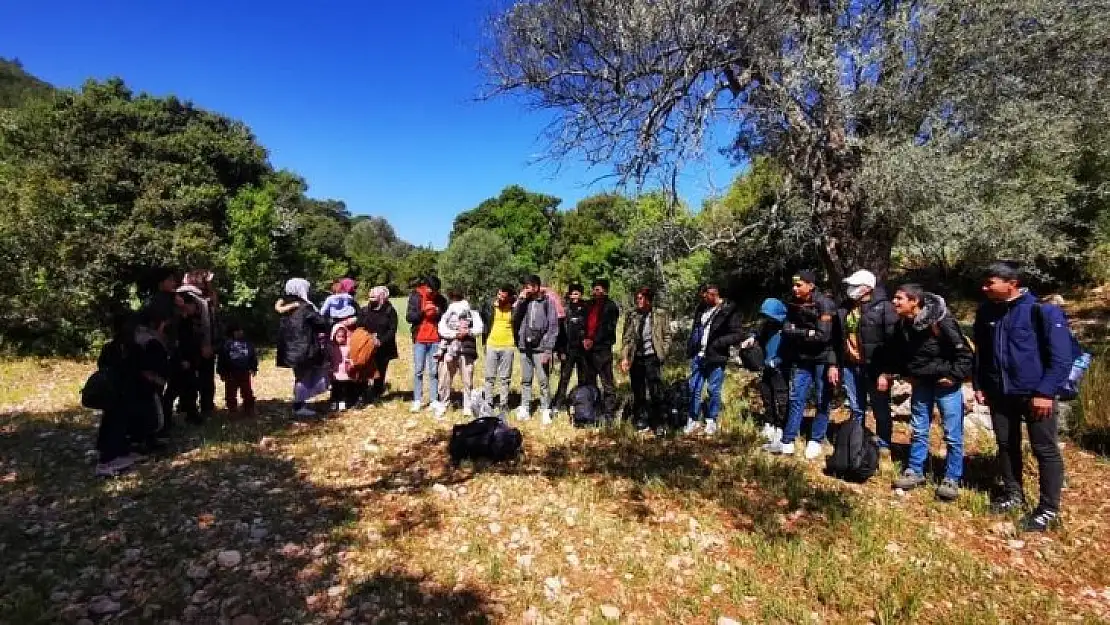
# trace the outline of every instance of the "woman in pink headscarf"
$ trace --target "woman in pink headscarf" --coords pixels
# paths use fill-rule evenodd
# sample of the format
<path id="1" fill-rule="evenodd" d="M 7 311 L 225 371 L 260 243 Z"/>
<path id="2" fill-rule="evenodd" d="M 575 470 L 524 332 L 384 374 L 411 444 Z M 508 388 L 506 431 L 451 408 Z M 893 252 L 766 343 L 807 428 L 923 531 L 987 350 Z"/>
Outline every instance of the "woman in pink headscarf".
<path id="1" fill-rule="evenodd" d="M 375 350 L 373 360 L 379 375 L 363 395 L 364 401 L 368 403 L 379 400 L 384 393 L 387 370 L 390 361 L 399 357 L 396 342 L 396 335 L 398 324 L 398 314 L 389 300 L 389 289 L 384 286 L 377 286 L 370 290 L 369 304 L 358 313 L 357 327 L 363 327 L 376 336 L 379 347 Z"/>

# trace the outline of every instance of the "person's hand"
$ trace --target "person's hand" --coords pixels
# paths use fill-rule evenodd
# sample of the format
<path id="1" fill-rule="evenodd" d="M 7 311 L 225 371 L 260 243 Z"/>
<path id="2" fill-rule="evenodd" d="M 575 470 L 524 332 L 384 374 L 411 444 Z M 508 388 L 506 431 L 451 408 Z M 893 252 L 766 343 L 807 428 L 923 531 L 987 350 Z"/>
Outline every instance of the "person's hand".
<path id="1" fill-rule="evenodd" d="M 944 388 L 949 388 L 954 387 L 955 383 L 951 378 L 943 377 L 937 380 L 937 386 Z"/>
<path id="2" fill-rule="evenodd" d="M 749 337 L 740 344 L 740 349 L 747 349 L 755 344 L 755 337 Z"/>
<path id="3" fill-rule="evenodd" d="M 1031 417 L 1036 420 L 1042 420 L 1050 418 L 1053 412 L 1054 399 L 1049 397 L 1042 397 L 1038 396 L 1031 399 Z"/>
<path id="4" fill-rule="evenodd" d="M 591 339 L 584 339 L 583 341 L 583 345 L 584 349 L 588 351 L 592 350 L 592 349 L 594 345 L 594 341 Z"/>
<path id="5" fill-rule="evenodd" d="M 557 357 L 560 362 L 565 361 L 567 355 L 563 353 L 559 353 L 558 352 Z"/>
<path id="6" fill-rule="evenodd" d="M 203 358 L 208 359 L 212 358 L 213 354 L 213 349 L 209 346 L 204 346 L 201 350 L 201 354 Z"/>
<path id="7" fill-rule="evenodd" d="M 223 374 L 219 374 L 219 376 L 218 376 L 221 381 L 222 382 L 226 382 L 226 376 Z"/>
<path id="8" fill-rule="evenodd" d="M 376 347 L 376 348 L 381 346 L 381 342 L 376 335 L 373 339 L 374 346 Z"/>
<path id="9" fill-rule="evenodd" d="M 839 385 L 841 378 L 839 368 L 835 366 L 830 366 L 828 369 L 828 380 L 831 385 L 835 387 Z"/>
<path id="10" fill-rule="evenodd" d="M 890 377 L 885 374 L 881 374 L 876 380 L 876 391 L 883 393 L 889 391 L 890 387 Z"/>
<path id="11" fill-rule="evenodd" d="M 259 371 L 255 370 L 251 372 L 251 376 L 253 377 L 257 376 L 258 372 Z"/>
<path id="12" fill-rule="evenodd" d="M 976 403 L 983 405 L 987 405 L 987 400 L 984 392 L 980 390 L 981 391 L 975 391 L 975 396 L 974 396 Z"/>
<path id="13" fill-rule="evenodd" d="M 551 362 L 551 353 L 545 352 L 540 355 L 540 359 L 541 365 L 546 366 Z"/>
<path id="14" fill-rule="evenodd" d="M 627 374 L 630 370 L 631 366 L 631 362 L 627 359 L 622 359 L 621 364 L 620 362 L 620 367 L 623 372 Z"/>
<path id="15" fill-rule="evenodd" d="M 181 368 L 183 371 L 187 371 L 191 369 L 190 363 L 184 360 L 181 364 Z"/>

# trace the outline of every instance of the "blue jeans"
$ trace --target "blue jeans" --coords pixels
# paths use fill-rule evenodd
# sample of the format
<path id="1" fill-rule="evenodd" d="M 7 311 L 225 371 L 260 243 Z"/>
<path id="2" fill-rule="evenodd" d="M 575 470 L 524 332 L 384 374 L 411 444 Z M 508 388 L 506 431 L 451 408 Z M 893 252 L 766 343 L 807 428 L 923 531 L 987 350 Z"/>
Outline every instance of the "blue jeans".
<path id="1" fill-rule="evenodd" d="M 934 404 L 940 409 L 947 453 L 945 473 L 945 479 L 959 481 L 963 471 L 963 393 L 959 384 L 948 387 L 939 387 L 935 383 L 914 381 L 911 398 L 911 420 L 912 434 L 908 468 L 920 475 L 924 475 L 924 466 L 928 456 L 931 418 Z"/>
<path id="2" fill-rule="evenodd" d="M 414 343 L 414 393 L 413 398 L 414 402 L 422 402 L 423 394 L 423 382 L 425 370 L 430 373 L 429 395 L 433 398 L 437 397 L 438 390 L 438 364 L 435 360 L 435 355 L 438 347 L 437 343 Z"/>
<path id="3" fill-rule="evenodd" d="M 699 420 L 702 403 L 702 391 L 708 381 L 709 394 L 708 415 L 707 420 L 714 421 L 718 418 L 721 408 L 721 396 L 725 373 L 725 365 L 713 365 L 705 363 L 703 358 L 699 356 L 694 358 L 691 365 L 691 372 L 689 380 L 689 387 L 691 394 L 691 420 Z"/>
<path id="4" fill-rule="evenodd" d="M 810 441 L 824 442 L 828 427 L 832 390 L 826 381 L 826 364 L 799 364 L 794 366 L 791 379 L 789 416 L 783 434 L 781 442 L 785 444 L 793 443 L 800 431 L 810 390 L 815 386 L 817 397 L 817 410 L 811 433 Z"/>
<path id="5" fill-rule="evenodd" d="M 865 414 L 869 405 L 873 412 L 876 424 L 876 432 L 881 447 L 889 447 L 892 436 L 892 418 L 889 392 L 881 392 L 876 389 L 876 378 L 862 366 L 849 366 L 841 369 L 844 387 L 853 419 L 864 424 Z"/>

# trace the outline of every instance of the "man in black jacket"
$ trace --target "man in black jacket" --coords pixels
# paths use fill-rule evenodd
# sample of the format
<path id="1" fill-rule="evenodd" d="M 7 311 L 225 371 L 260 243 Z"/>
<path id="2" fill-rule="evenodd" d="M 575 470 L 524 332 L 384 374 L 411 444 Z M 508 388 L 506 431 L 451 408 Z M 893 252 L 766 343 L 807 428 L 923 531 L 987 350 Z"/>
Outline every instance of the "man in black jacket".
<path id="1" fill-rule="evenodd" d="M 834 337 L 837 324 L 837 309 L 834 303 L 817 289 L 815 271 L 801 271 L 792 278 L 793 297 L 787 304 L 787 318 L 782 332 L 783 340 L 781 350 L 785 368 L 792 369 L 789 417 L 781 440 L 764 445 L 764 450 L 775 454 L 794 455 L 794 442 L 800 431 L 810 389 L 816 385 L 817 409 L 810 439 L 805 448 L 805 457 L 810 460 L 820 457 L 828 425 L 832 390 L 839 382 L 839 375 Z"/>
<path id="2" fill-rule="evenodd" d="M 586 330 L 583 346 L 590 369 L 588 378 L 593 384 L 600 378 L 605 414 L 609 418 L 614 416 L 617 406 L 616 386 L 613 368 L 613 347 L 616 341 L 616 333 L 620 315 L 619 306 L 608 297 L 610 282 L 606 279 L 596 279 L 592 286 L 593 301 L 590 305 L 586 320 Z"/>
<path id="3" fill-rule="evenodd" d="M 902 374 L 912 383 L 911 410 L 912 437 L 908 462 L 902 475 L 892 484 L 896 489 L 909 490 L 926 484 L 924 471 L 929 452 L 930 428 L 934 406 L 939 407 L 947 450 L 943 480 L 936 490 L 936 497 L 943 501 L 952 501 L 958 498 L 963 469 L 963 381 L 971 375 L 974 361 L 973 354 L 957 322 L 949 312 L 943 298 L 923 290 L 918 284 L 904 284 L 896 291 L 892 303 L 900 319 L 890 345 L 891 355 L 886 364 L 884 373 Z M 885 386 L 889 381 L 884 374 L 879 383 Z"/>
<path id="4" fill-rule="evenodd" d="M 693 328 L 687 345 L 687 354 L 691 359 L 691 371 L 689 379 L 689 387 L 691 394 L 691 417 L 683 433 L 690 434 L 697 430 L 701 413 L 703 388 L 708 384 L 709 403 L 705 423 L 705 434 L 712 435 L 718 431 L 718 419 L 721 408 L 721 394 L 731 347 L 740 343 L 745 337 L 742 321 L 733 303 L 724 301 L 717 286 L 710 284 L 703 290 L 702 301 L 695 312 Z"/>
<path id="5" fill-rule="evenodd" d="M 879 388 L 877 384 L 898 319 L 897 315 L 885 291 L 870 271 L 860 269 L 845 280 L 848 298 L 839 310 L 839 319 L 842 336 L 839 343 L 842 380 L 853 418 L 863 424 L 869 403 L 874 415 L 880 448 L 888 449 L 891 441 L 892 427 L 889 386 Z"/>
<path id="6" fill-rule="evenodd" d="M 590 370 L 583 345 L 586 329 L 586 321 L 589 310 L 589 304 L 583 300 L 584 289 L 581 284 L 573 283 L 568 287 L 565 306 L 565 317 L 561 320 L 560 335 L 556 350 L 561 361 L 559 382 L 553 402 L 555 410 L 564 410 L 571 376 L 577 371 L 579 385 L 588 380 Z"/>

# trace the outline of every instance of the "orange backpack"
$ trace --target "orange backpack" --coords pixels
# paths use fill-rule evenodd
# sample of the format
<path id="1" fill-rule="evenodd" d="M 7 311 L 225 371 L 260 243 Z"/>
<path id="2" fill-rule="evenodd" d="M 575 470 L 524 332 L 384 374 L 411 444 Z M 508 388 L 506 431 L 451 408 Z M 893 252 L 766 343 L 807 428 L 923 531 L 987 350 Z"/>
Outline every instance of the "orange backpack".
<path id="1" fill-rule="evenodd" d="M 351 369 L 349 373 L 354 379 L 362 380 L 371 379 L 377 375 L 373 363 L 373 356 L 376 348 L 375 343 L 375 335 L 364 328 L 359 327 L 352 332 L 348 341 L 349 347 L 349 355 L 351 363 Z"/>

